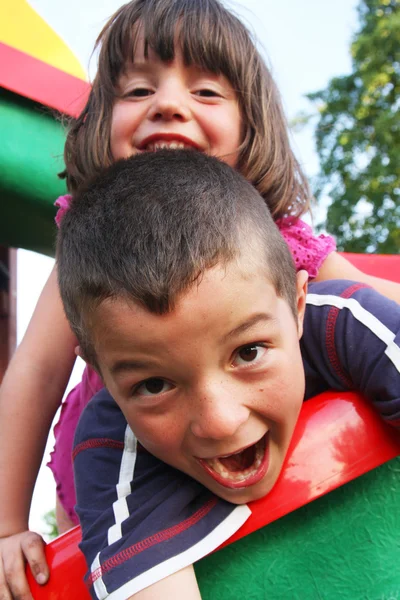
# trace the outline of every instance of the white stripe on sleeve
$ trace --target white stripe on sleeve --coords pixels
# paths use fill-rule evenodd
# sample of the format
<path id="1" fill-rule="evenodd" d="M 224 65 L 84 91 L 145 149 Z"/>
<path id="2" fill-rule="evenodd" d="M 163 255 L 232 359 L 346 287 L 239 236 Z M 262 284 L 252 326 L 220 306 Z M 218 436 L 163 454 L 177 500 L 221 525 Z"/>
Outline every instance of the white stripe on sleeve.
<path id="1" fill-rule="evenodd" d="M 108 600 L 125 600 L 145 588 L 177 572 L 199 560 L 214 550 L 236 532 L 250 516 L 251 512 L 250 508 L 246 505 L 239 505 L 218 525 L 204 538 L 196 544 L 180 554 L 166 560 L 124 584 L 118 589 L 110 593 Z"/>
<path id="2" fill-rule="evenodd" d="M 117 493 L 117 500 L 114 502 L 113 507 L 115 522 L 108 530 L 108 544 L 110 545 L 122 538 L 122 530 L 121 525 L 129 516 L 129 512 L 127 502 L 127 497 L 131 492 L 131 482 L 133 478 L 137 455 L 137 440 L 129 426 L 127 425 L 125 432 L 124 447 L 123 456 L 122 456 L 118 483 L 116 487 Z"/>
<path id="3" fill-rule="evenodd" d="M 354 298 L 345 298 L 333 295 L 321 295 L 311 293 L 307 295 L 307 303 L 316 306 L 333 306 L 339 309 L 347 309 L 352 313 L 353 317 L 366 327 L 380 340 L 387 345 L 385 353 L 398 372 L 400 372 L 400 347 L 395 341 L 395 334 L 373 314 L 367 310 Z"/>
<path id="4" fill-rule="evenodd" d="M 98 600 L 103 600 L 108 597 L 108 593 L 105 585 L 101 576 L 94 580 L 93 587 L 95 592 Z M 92 563 L 91 568 L 91 572 L 93 575 L 99 568 L 101 572 L 100 553 L 98 553 Z"/>

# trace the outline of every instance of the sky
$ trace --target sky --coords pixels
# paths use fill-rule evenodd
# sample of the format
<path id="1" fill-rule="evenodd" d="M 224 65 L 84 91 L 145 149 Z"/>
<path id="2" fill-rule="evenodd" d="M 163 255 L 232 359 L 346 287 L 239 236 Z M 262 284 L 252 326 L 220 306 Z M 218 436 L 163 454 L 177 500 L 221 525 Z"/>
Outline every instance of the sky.
<path id="1" fill-rule="evenodd" d="M 324 88 L 331 77 L 348 73 L 351 68 L 350 47 L 351 39 L 357 28 L 357 0 L 279 0 L 242 0 L 228 1 L 224 3 L 231 7 L 256 36 L 259 46 L 280 88 L 287 116 L 290 121 L 301 111 L 309 112 L 312 108 L 305 98 L 305 94 Z M 68 44 L 92 77 L 95 71 L 95 61 L 90 59 L 91 51 L 97 35 L 107 19 L 121 4 L 121 0 L 28 0 L 31 5 L 54 29 Z M 52 260 L 26 251 L 18 251 L 18 340 L 22 336 L 40 292 L 52 267 Z M 54 506 L 55 487 L 50 470 L 44 466 L 40 472 L 32 505 L 30 527 L 41 532 L 46 531 L 41 516 Z M 307 175 L 311 177 L 317 173 L 318 163 L 313 144 L 312 129 L 308 127 L 300 133 L 293 133 L 293 147 Z M 81 366 L 74 375 L 73 382 L 79 381 Z M 48 453 L 52 443 L 51 437 L 43 464 L 48 461 Z"/>

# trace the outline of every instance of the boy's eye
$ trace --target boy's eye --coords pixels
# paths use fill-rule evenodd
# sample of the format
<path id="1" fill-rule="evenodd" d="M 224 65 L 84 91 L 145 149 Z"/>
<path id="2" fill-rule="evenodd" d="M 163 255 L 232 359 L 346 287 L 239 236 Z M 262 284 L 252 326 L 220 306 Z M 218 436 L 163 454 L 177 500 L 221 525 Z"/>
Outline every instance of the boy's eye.
<path id="1" fill-rule="evenodd" d="M 174 386 L 163 379 L 159 378 L 150 378 L 137 385 L 134 391 L 134 395 L 145 396 L 152 396 L 161 394 L 166 392 L 170 390 Z"/>
<path id="2" fill-rule="evenodd" d="M 238 349 L 234 357 L 233 363 L 235 366 L 240 365 L 238 366 L 256 362 L 262 358 L 267 351 L 267 350 L 263 345 L 259 344 L 249 344 Z"/>

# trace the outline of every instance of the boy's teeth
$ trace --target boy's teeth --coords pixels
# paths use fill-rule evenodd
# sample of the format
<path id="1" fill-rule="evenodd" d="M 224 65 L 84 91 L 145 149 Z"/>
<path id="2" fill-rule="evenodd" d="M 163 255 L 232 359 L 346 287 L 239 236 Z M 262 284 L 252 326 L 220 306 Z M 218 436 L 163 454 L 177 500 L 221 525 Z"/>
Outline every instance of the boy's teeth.
<path id="1" fill-rule="evenodd" d="M 264 437 L 252 447 L 254 453 L 254 457 L 251 465 L 240 470 L 236 469 L 231 470 L 226 467 L 229 466 L 229 460 L 234 461 L 236 456 L 239 466 L 242 461 L 242 454 L 251 450 L 247 449 L 244 451 L 227 457 L 223 457 L 208 459 L 204 459 L 211 469 L 213 470 L 225 479 L 238 482 L 246 479 L 255 473 L 256 473 L 260 466 L 264 456 L 265 446 Z M 225 465 L 222 461 L 223 461 L 227 464 Z"/>

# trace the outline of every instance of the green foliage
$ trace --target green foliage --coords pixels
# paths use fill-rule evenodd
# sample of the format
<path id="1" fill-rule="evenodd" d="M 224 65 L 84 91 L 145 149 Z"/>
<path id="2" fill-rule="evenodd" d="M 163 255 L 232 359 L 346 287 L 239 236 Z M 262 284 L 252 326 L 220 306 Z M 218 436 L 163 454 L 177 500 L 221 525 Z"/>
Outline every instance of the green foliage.
<path id="1" fill-rule="evenodd" d="M 52 539 L 56 538 L 59 534 L 56 519 L 55 510 L 53 509 L 44 514 L 43 519 L 46 525 L 47 529 L 45 533 L 47 539 L 51 540 Z"/>
<path id="2" fill-rule="evenodd" d="M 358 9 L 361 27 L 354 37 L 351 48 L 352 60 L 352 71 L 350 75 L 334 78 L 329 83 L 326 89 L 307 95 L 320 112 L 315 133 L 317 150 L 320 160 L 320 170 L 315 191 L 317 198 L 329 196 L 332 201 L 328 210 L 326 225 L 327 230 L 336 236 L 339 249 L 356 252 L 400 253 L 400 16 L 400 0 L 361 0 Z"/>

